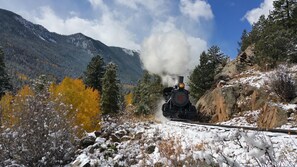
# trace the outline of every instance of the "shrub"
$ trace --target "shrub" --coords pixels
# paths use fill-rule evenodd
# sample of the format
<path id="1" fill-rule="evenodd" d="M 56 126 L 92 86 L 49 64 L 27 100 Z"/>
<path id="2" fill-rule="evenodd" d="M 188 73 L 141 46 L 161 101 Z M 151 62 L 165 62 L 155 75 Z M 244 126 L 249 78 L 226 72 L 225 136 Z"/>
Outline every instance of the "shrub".
<path id="1" fill-rule="evenodd" d="M 274 77 L 272 78 L 271 87 L 278 96 L 284 101 L 288 102 L 292 100 L 292 99 L 296 97 L 295 86 L 295 82 L 292 77 L 288 70 L 284 66 L 280 66 L 277 70 Z"/>
<path id="2" fill-rule="evenodd" d="M 17 95 L 11 105 L 12 109 L 9 116 L 16 118 L 16 121 L 12 124 L 10 128 L 1 127 L 0 140 L 0 166 L 18 165 L 25 166 L 59 166 L 67 164 L 73 159 L 75 149 L 74 144 L 75 138 L 72 127 L 69 119 L 65 119 L 65 115 L 68 113 L 67 106 L 62 107 L 61 103 L 54 101 L 50 101 L 46 95 L 37 95 L 27 95 L 21 98 L 23 100 L 16 100 L 22 96 Z M 59 106 L 60 111 L 55 110 Z"/>

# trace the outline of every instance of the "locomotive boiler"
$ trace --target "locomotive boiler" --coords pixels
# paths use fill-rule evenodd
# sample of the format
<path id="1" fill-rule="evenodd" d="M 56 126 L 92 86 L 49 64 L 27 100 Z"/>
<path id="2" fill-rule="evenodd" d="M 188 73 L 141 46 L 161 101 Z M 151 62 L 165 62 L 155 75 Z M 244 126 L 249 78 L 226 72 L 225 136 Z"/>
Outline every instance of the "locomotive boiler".
<path id="1" fill-rule="evenodd" d="M 183 76 L 179 76 L 178 80 L 178 84 L 173 87 L 168 87 L 163 90 L 163 94 L 165 101 L 166 102 L 162 105 L 162 109 L 163 115 L 167 118 L 171 119 L 173 118 L 184 119 L 193 120 L 197 120 L 198 115 L 195 106 L 192 105 L 189 99 L 189 91 L 185 89 L 185 85 L 183 81 Z"/>

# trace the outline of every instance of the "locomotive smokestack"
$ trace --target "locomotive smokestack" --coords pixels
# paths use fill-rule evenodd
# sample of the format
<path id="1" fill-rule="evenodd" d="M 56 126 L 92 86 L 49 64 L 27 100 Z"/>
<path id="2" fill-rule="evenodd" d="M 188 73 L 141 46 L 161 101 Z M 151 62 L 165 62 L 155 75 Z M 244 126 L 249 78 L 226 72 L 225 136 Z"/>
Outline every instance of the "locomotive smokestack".
<path id="1" fill-rule="evenodd" d="M 183 78 L 183 76 L 179 76 L 178 79 L 178 83 L 183 83 L 184 76 Z"/>

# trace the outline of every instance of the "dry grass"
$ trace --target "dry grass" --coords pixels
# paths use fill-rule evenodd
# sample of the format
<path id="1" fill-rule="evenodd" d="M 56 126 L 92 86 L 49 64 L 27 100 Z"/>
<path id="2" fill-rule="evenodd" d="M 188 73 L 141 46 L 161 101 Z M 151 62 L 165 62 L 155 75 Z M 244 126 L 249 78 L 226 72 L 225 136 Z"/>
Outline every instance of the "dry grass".
<path id="1" fill-rule="evenodd" d="M 180 138 L 177 138 L 173 139 L 161 140 L 158 146 L 161 157 L 167 159 L 167 164 L 164 164 L 164 166 L 186 167 L 191 167 L 202 166 L 206 167 L 212 165 L 209 165 L 205 162 L 203 160 L 195 159 L 193 157 L 193 152 L 196 151 L 205 151 L 205 144 L 207 143 L 200 143 L 195 145 L 194 147 L 186 149 L 183 148 L 182 143 Z"/>
<path id="2" fill-rule="evenodd" d="M 126 110 L 122 111 L 118 114 L 114 115 L 114 117 L 116 117 L 120 124 L 121 123 L 130 122 L 134 123 L 143 122 L 159 122 L 155 119 L 155 115 L 151 114 L 147 115 L 136 115 L 135 113 L 136 107 L 132 105 L 128 105 L 125 109 Z"/>
<path id="3" fill-rule="evenodd" d="M 194 150 L 197 151 L 205 151 L 205 147 L 206 143 L 198 143 L 200 144 L 196 144 L 194 147 Z"/>
<path id="4" fill-rule="evenodd" d="M 168 164 L 165 165 L 180 167 L 178 166 L 183 166 L 183 162 L 179 159 L 181 159 L 181 155 L 184 154 L 180 140 L 176 139 L 177 140 L 171 139 L 167 139 L 169 140 L 164 140 L 159 143 L 159 150 L 161 157 L 165 157 L 168 161 Z"/>

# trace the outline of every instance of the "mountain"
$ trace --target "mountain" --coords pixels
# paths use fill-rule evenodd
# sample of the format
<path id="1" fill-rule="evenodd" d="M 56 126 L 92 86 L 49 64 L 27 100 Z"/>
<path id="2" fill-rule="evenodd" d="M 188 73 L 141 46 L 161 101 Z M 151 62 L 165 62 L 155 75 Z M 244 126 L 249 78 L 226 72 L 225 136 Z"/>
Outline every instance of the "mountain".
<path id="1" fill-rule="evenodd" d="M 59 80 L 63 79 L 65 76 L 76 77 L 82 76 L 87 65 L 93 56 L 100 54 L 106 63 L 111 61 L 117 64 L 119 68 L 119 77 L 122 82 L 127 83 L 135 83 L 142 74 L 141 62 L 137 51 L 116 47 L 110 47 L 99 41 L 86 36 L 80 33 L 69 35 L 61 35 L 56 33 L 50 32 L 42 26 L 31 23 L 20 16 L 12 12 L 6 10 L 0 9 L 0 43 L 5 53 L 5 60 L 8 71 L 11 75 L 19 74 L 23 74 L 32 78 L 36 77 L 42 74 L 52 75 Z"/>

